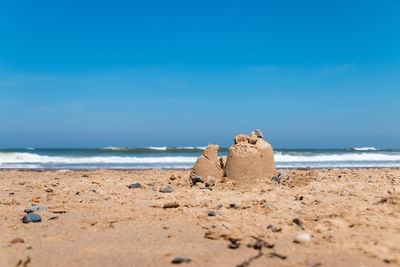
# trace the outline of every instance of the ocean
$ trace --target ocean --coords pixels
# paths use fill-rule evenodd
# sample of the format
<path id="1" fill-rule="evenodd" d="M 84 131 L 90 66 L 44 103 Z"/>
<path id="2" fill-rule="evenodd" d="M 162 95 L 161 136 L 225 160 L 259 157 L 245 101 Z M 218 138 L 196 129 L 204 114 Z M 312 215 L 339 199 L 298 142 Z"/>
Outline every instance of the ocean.
<path id="1" fill-rule="evenodd" d="M 79 149 L 47 149 L 35 148 L 13 149 L 0 149 L 0 169 L 7 169 L 12 168 L 23 169 L 137 169 L 160 168 L 191 168 L 199 155 L 203 152 L 204 147 L 156 147 L 136 148 L 114 147 L 105 147 L 107 148 Z M 277 168 L 314 168 L 337 167 L 400 167 L 400 149 L 379 149 L 372 147 L 359 147 L 361 148 L 338 149 L 275 149 L 275 157 Z M 227 155 L 227 148 L 220 148 L 220 156 Z"/>

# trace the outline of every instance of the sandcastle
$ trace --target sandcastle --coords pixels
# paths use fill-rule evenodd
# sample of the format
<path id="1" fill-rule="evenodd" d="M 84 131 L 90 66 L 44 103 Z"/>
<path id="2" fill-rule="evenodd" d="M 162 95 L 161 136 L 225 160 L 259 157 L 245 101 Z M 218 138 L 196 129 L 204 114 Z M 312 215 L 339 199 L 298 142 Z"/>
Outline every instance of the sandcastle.
<path id="1" fill-rule="evenodd" d="M 212 177 L 219 179 L 226 177 L 245 185 L 254 184 L 263 181 L 270 180 L 275 171 L 275 163 L 273 149 L 271 145 L 263 139 L 263 136 L 260 130 L 255 130 L 249 135 L 240 134 L 234 138 L 234 143 L 229 149 L 227 157 L 218 158 L 218 152 L 219 146 L 214 144 L 208 145 L 196 162 L 190 175 L 192 179 L 197 176 L 205 177 Z"/>

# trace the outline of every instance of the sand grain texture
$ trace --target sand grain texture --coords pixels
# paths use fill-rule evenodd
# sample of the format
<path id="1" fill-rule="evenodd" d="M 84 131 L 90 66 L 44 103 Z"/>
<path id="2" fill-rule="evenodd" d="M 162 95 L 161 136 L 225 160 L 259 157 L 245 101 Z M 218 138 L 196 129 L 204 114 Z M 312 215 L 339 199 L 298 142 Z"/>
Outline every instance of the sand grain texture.
<path id="1" fill-rule="evenodd" d="M 236 188 L 232 182 L 219 183 L 210 189 L 201 184 L 190 187 L 188 181 L 190 170 L 145 170 L 119 171 L 105 170 L 83 171 L 31 171 L 5 170 L 0 172 L 0 229 L 0 266 L 175 266 L 170 262 L 177 257 L 188 258 L 192 260 L 180 266 L 400 266 L 400 169 L 334 169 L 304 170 L 281 170 L 280 183 L 268 181 L 251 188 Z M 25 209 L 33 203 L 47 208 L 36 212 L 42 217 L 42 222 L 25 224 L 21 221 Z M 159 187 L 169 183 L 175 190 L 170 193 L 159 193 Z M 179 207 L 164 209 L 165 203 L 178 203 Z M 127 188 L 134 182 L 140 182 L 141 188 Z M 300 243 L 293 242 L 297 236 L 302 238 Z M 208 216 L 209 211 L 215 211 L 216 216 Z M 307 236 L 300 233 L 307 233 L 312 238 L 308 241 Z"/>

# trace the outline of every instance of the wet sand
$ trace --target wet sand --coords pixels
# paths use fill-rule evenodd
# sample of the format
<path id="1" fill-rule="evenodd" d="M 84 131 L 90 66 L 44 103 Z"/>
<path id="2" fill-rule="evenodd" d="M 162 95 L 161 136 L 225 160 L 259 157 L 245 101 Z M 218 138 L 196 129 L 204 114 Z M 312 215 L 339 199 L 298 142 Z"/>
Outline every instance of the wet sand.
<path id="1" fill-rule="evenodd" d="M 270 181 L 247 188 L 241 187 L 230 181 L 217 181 L 214 187 L 206 187 L 200 183 L 190 188 L 188 170 L 144 170 L 40 171 L 0 170 L 0 266 L 176 266 L 170 261 L 179 256 L 191 262 L 181 262 L 181 266 L 400 266 L 400 169 L 330 169 L 304 170 L 279 170 L 282 174 L 280 183 Z M 23 224 L 24 210 L 33 204 L 39 205 L 45 210 L 34 212 L 42 217 L 42 222 Z M 169 184 L 175 191 L 168 193 L 159 192 L 160 186 Z M 180 207 L 162 208 L 166 203 L 177 203 Z M 127 188 L 134 182 L 139 182 L 142 188 Z"/>

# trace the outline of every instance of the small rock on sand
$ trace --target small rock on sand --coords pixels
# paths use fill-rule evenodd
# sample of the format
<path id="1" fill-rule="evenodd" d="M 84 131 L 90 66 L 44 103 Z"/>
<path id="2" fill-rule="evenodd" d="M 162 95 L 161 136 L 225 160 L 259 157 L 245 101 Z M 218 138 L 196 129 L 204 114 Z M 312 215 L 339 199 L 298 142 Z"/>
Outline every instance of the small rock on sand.
<path id="1" fill-rule="evenodd" d="M 217 215 L 218 214 L 214 211 L 208 211 L 208 216 L 212 217 Z"/>
<path id="2" fill-rule="evenodd" d="M 170 202 L 165 204 L 164 204 L 163 208 L 165 209 L 172 208 L 178 208 L 179 206 L 179 204 L 175 202 Z"/>
<path id="3" fill-rule="evenodd" d="M 25 242 L 24 239 L 20 238 L 16 238 L 10 241 L 11 244 L 24 243 Z"/>
<path id="4" fill-rule="evenodd" d="M 174 191 L 173 187 L 169 185 L 163 185 L 159 190 L 159 192 L 164 193 L 170 193 Z"/>
<path id="5" fill-rule="evenodd" d="M 194 176 L 196 177 L 192 177 L 190 183 L 191 181 L 191 186 L 193 186 L 197 184 L 198 183 L 203 183 L 205 182 L 203 177 L 201 176 Z"/>
<path id="6" fill-rule="evenodd" d="M 297 234 L 294 240 L 294 243 L 305 243 L 311 240 L 311 235 L 307 233 L 301 233 Z"/>
<path id="7" fill-rule="evenodd" d="M 135 182 L 131 184 L 128 186 L 128 188 L 133 189 L 141 188 L 141 184 L 137 182 Z"/>
<path id="8" fill-rule="evenodd" d="M 189 263 L 191 262 L 191 259 L 190 258 L 182 257 L 176 257 L 170 262 L 173 264 Z"/>
<path id="9" fill-rule="evenodd" d="M 22 222 L 26 224 L 31 222 L 36 223 L 41 222 L 41 218 L 38 214 L 32 213 L 28 213 L 23 217 Z"/>
<path id="10" fill-rule="evenodd" d="M 29 207 L 24 210 L 25 213 L 32 213 L 36 211 L 43 211 L 47 210 L 47 207 L 40 205 L 33 205 Z"/>

